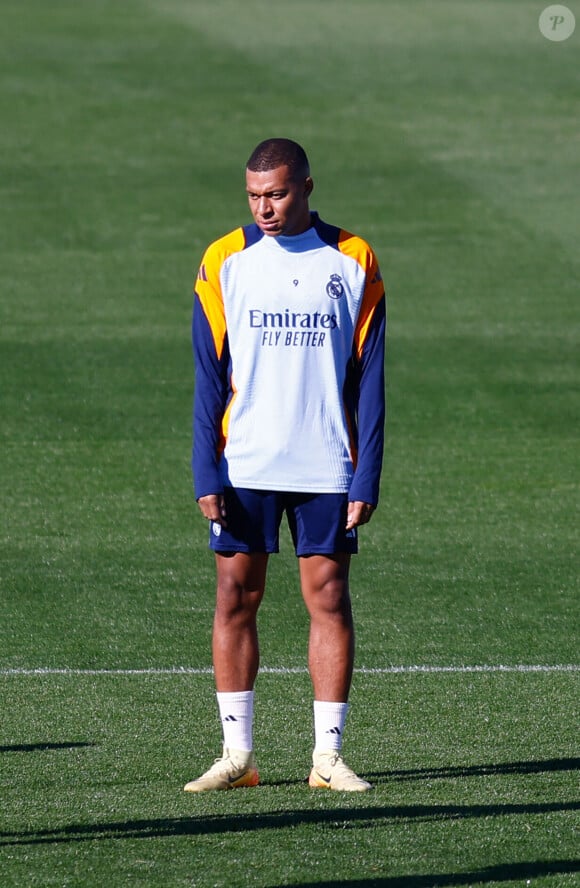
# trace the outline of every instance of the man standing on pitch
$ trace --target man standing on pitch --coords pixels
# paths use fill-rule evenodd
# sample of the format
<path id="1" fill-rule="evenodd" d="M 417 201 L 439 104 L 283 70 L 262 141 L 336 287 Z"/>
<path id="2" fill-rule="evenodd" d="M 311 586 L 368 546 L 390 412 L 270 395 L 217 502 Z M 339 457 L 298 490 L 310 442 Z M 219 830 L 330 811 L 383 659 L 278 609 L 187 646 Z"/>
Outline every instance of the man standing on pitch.
<path id="1" fill-rule="evenodd" d="M 216 554 L 217 589 L 212 648 L 218 704 L 223 727 L 224 753 L 206 773 L 184 786 L 190 793 L 256 785 L 259 781 L 253 750 L 253 696 L 259 661 L 256 615 L 264 593 L 269 554 L 278 551 L 278 529 L 285 512 L 298 558 L 301 589 L 310 620 L 308 663 L 314 694 L 314 751 L 309 786 L 360 792 L 372 788 L 346 765 L 340 754 L 353 668 L 354 632 L 348 583 L 350 558 L 357 550 L 357 527 L 368 522 L 377 504 L 383 447 L 384 393 L 385 293 L 375 254 L 362 239 L 324 222 L 308 207 L 313 184 L 305 151 L 290 139 L 268 139 L 255 148 L 246 166 L 246 190 L 254 223 L 234 230 L 209 246 L 202 260 L 195 288 L 193 339 L 196 370 L 194 413 L 193 474 L 198 505 L 209 524 L 210 546 Z"/>

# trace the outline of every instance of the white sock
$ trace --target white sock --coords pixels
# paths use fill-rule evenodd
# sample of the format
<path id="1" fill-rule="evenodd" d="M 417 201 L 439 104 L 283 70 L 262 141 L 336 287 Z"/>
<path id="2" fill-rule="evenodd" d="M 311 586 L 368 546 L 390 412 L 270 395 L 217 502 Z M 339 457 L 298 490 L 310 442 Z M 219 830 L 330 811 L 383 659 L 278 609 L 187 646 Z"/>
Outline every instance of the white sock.
<path id="1" fill-rule="evenodd" d="M 315 751 L 320 752 L 330 749 L 340 751 L 342 744 L 342 739 L 348 708 L 348 703 L 342 702 L 327 702 L 314 700 L 314 709 Z"/>
<path id="2" fill-rule="evenodd" d="M 222 725 L 224 744 L 226 748 L 248 751 L 253 750 L 253 710 L 254 690 L 250 691 L 230 692 L 217 692 L 217 701 Z"/>

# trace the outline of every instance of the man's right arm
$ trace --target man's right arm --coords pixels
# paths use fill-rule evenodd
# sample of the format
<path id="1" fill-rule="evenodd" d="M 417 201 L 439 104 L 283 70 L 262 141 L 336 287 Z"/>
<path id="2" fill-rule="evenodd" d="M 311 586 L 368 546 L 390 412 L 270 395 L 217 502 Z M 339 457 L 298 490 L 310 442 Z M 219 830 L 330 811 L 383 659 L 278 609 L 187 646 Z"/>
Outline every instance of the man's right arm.
<path id="1" fill-rule="evenodd" d="M 193 444 L 192 465 L 196 500 L 211 495 L 219 496 L 224 492 L 218 465 L 219 454 L 223 448 L 222 431 L 222 421 L 229 394 L 228 370 L 229 354 L 221 294 L 210 281 L 198 279 L 194 296 L 192 335 L 195 367 L 195 380 L 193 426 Z"/>

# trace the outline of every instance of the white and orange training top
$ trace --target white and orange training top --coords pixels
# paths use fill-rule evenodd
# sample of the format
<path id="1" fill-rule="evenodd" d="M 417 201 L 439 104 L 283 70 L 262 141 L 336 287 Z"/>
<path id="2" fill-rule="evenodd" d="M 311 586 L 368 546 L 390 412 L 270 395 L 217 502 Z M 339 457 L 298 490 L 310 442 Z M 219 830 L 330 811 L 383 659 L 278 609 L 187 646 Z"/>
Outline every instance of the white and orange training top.
<path id="1" fill-rule="evenodd" d="M 265 236 L 255 224 L 238 228 L 210 245 L 205 253 L 196 281 L 193 321 L 195 368 L 193 471 L 196 497 L 221 493 L 225 485 L 279 491 L 318 492 L 349 492 L 349 499 L 377 504 L 383 448 L 385 407 L 384 358 L 386 316 L 384 287 L 375 254 L 362 239 L 321 221 L 316 213 L 312 213 L 312 227 L 298 236 Z"/>

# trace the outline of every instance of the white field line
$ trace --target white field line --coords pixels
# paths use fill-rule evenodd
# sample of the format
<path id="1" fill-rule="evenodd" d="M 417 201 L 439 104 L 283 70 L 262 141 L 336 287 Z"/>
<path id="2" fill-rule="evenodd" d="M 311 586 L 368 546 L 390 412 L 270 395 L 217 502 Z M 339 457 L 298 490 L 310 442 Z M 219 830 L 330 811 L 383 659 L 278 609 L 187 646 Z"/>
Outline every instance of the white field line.
<path id="1" fill-rule="evenodd" d="M 539 665 L 517 664 L 513 665 L 450 665 L 446 666 L 426 665 L 393 666 L 379 667 L 355 667 L 355 673 L 363 675 L 427 674 L 502 673 L 559 673 L 580 672 L 580 664 Z M 15 676 L 120 676 L 213 675 L 212 667 L 197 667 L 176 666 L 163 668 L 108 669 L 104 668 L 86 669 L 48 667 L 26 668 L 0 668 L 0 677 Z M 295 674 L 303 674 L 307 672 L 307 667 L 261 667 L 259 673 L 276 675 Z"/>

